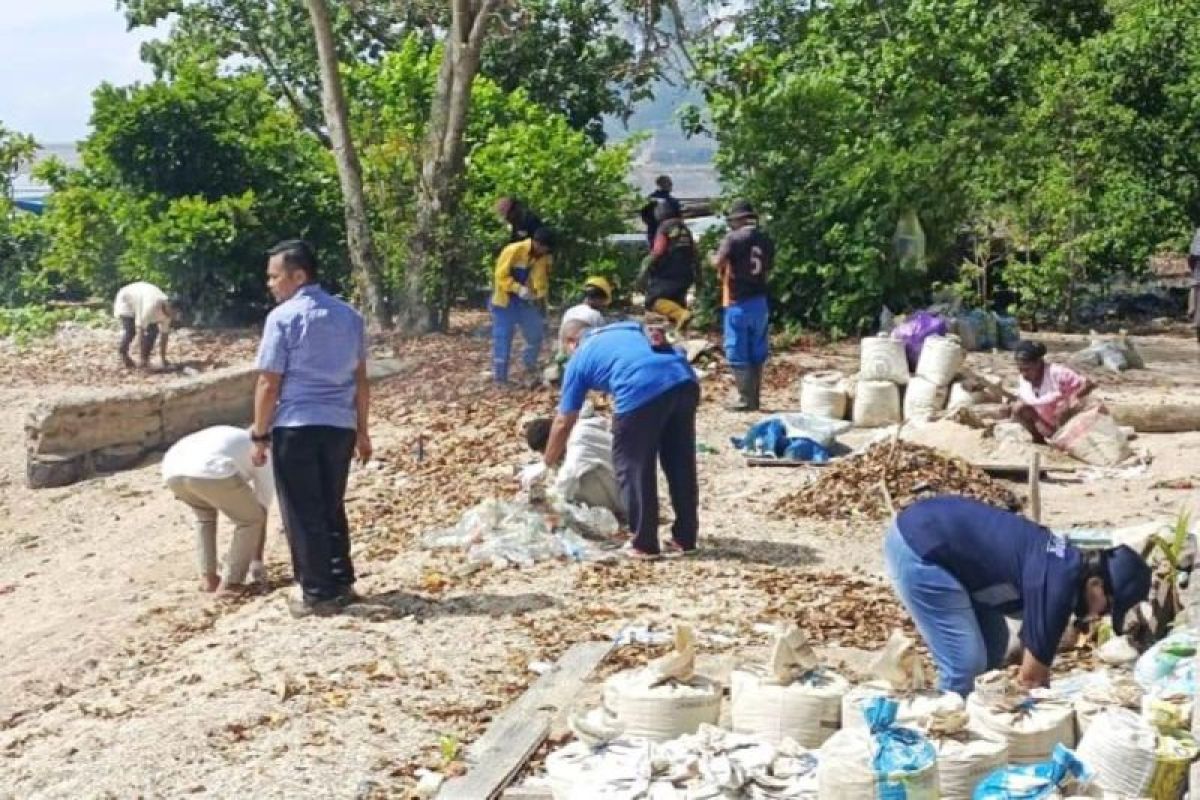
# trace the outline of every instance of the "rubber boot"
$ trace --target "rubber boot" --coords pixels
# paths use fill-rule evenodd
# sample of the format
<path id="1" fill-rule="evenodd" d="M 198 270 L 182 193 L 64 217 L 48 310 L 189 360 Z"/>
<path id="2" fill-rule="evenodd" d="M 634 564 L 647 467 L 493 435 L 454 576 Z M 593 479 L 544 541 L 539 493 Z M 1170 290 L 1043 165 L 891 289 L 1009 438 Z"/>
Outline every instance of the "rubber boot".
<path id="1" fill-rule="evenodd" d="M 763 364 L 751 366 L 750 392 L 751 410 L 758 411 L 761 407 L 761 392 L 763 373 Z"/>
<path id="2" fill-rule="evenodd" d="M 753 401 L 753 369 L 749 367 L 732 367 L 737 395 L 737 401 L 726 404 L 726 409 L 732 411 L 749 411 L 756 410 L 756 406 Z"/>

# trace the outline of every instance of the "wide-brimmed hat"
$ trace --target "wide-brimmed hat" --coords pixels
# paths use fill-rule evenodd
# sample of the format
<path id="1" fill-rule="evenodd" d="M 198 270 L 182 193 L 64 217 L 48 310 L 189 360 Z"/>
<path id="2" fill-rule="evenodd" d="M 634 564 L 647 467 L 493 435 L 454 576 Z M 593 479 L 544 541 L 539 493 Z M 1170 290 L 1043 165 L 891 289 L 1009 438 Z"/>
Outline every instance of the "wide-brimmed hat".
<path id="1" fill-rule="evenodd" d="M 736 199 L 732 203 L 726 215 L 727 220 L 731 221 L 750 218 L 757 218 L 757 214 L 748 200 L 742 199 Z"/>

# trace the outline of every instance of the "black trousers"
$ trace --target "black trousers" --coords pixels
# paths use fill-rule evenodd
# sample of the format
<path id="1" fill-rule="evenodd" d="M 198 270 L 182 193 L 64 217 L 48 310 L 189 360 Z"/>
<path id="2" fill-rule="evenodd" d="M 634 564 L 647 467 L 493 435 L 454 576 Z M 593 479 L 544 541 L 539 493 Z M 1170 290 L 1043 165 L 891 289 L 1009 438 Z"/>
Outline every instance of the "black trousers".
<path id="1" fill-rule="evenodd" d="M 143 330 L 139 346 L 139 354 L 143 362 L 148 362 L 159 334 L 159 327 L 157 323 L 152 323 Z M 124 358 L 129 357 L 129 349 L 136 335 L 136 324 L 133 317 L 121 316 L 120 320 L 123 328 L 122 338 L 119 348 L 119 354 Z"/>
<path id="2" fill-rule="evenodd" d="M 671 389 L 633 412 L 615 417 L 613 424 L 613 461 L 622 497 L 627 509 L 635 547 L 649 553 L 659 553 L 657 468 L 660 463 L 666 476 L 675 519 L 672 528 L 674 542 L 688 550 L 696 545 L 698 530 L 698 488 L 696 454 L 696 412 L 700 395 L 698 384 L 690 381 Z"/>
<path id="3" fill-rule="evenodd" d="M 290 548 L 294 576 L 308 602 L 328 600 L 348 592 L 356 579 L 350 556 L 349 530 L 344 501 L 350 466 L 356 440 L 356 432 L 350 429 L 327 426 L 304 426 L 291 428 L 276 427 L 272 433 L 272 460 L 278 498 Z"/>

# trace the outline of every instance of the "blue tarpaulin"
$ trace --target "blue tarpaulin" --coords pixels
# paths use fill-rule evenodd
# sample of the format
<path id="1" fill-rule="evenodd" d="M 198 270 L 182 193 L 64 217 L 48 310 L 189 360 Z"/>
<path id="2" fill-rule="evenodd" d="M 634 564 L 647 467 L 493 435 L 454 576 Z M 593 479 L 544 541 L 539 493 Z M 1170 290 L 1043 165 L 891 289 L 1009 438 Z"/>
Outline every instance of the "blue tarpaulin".
<path id="1" fill-rule="evenodd" d="M 46 202 L 44 198 L 18 198 L 13 200 L 14 205 L 19 209 L 36 214 L 41 214 L 45 211 Z"/>

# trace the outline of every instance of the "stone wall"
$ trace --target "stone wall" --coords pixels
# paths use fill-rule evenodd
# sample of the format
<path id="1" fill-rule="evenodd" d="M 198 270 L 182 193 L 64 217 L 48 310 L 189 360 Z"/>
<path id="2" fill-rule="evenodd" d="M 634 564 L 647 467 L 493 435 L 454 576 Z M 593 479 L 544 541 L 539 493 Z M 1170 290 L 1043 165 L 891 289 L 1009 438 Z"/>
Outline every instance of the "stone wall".
<path id="1" fill-rule="evenodd" d="M 187 434 L 217 424 L 245 425 L 251 421 L 256 370 L 249 365 L 224 369 L 172 382 L 161 387 L 79 391 L 36 404 L 26 419 L 27 483 L 32 488 L 65 486 L 96 474 L 134 468 L 149 454 L 163 450 Z M 393 359 L 370 361 L 368 373 L 373 381 L 398 374 L 402 365 Z"/>

